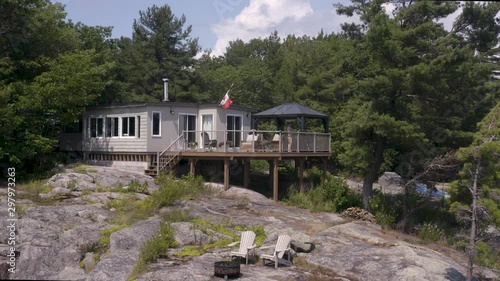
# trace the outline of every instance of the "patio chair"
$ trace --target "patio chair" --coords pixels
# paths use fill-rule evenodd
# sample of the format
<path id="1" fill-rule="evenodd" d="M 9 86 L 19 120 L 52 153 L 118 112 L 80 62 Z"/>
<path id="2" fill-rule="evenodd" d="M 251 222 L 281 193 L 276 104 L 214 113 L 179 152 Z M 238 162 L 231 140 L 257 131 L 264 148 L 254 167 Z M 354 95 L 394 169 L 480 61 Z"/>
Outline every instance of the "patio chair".
<path id="1" fill-rule="evenodd" d="M 217 140 L 211 140 L 209 134 L 207 132 L 203 132 L 201 133 L 202 135 L 204 147 L 205 149 L 209 149 L 216 148 L 217 146 Z"/>
<path id="2" fill-rule="evenodd" d="M 275 268 L 278 268 L 278 264 L 283 264 L 287 266 L 291 266 L 292 264 L 290 260 L 290 252 L 291 248 L 290 247 L 291 237 L 285 234 L 279 236 L 277 241 L 276 246 L 270 246 L 260 247 L 261 250 L 268 249 L 274 249 L 273 255 L 267 254 L 261 254 L 261 258 L 263 262 L 263 265 L 265 265 L 265 259 L 270 260 L 275 262 Z M 286 260 L 283 258 L 285 253 L 288 255 Z"/>
<path id="3" fill-rule="evenodd" d="M 256 246 L 254 242 L 255 240 L 255 233 L 252 231 L 243 231 L 241 234 L 241 241 L 237 242 L 234 242 L 228 245 L 228 247 L 233 247 L 238 244 L 239 244 L 239 249 L 235 251 L 231 250 L 230 254 L 230 258 L 232 261 L 233 257 L 237 256 L 241 257 L 245 257 L 247 266 L 248 264 L 249 255 L 251 254 L 255 257 L 255 250 Z"/>

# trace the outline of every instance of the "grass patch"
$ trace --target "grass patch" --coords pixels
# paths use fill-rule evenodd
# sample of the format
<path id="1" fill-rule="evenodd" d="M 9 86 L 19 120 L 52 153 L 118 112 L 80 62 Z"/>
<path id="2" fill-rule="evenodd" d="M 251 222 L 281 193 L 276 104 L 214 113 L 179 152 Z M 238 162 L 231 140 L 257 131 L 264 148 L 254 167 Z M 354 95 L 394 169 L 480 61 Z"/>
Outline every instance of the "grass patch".
<path id="1" fill-rule="evenodd" d="M 174 254 L 177 256 L 182 257 L 188 257 L 199 256 L 205 253 L 207 250 L 219 247 L 227 247 L 227 245 L 235 241 L 232 239 L 221 239 L 214 242 L 207 244 L 201 245 L 187 246 L 183 248 L 184 249 Z"/>
<path id="2" fill-rule="evenodd" d="M 76 173 L 84 174 L 88 174 L 88 173 L 91 168 L 91 166 L 86 164 L 80 163 L 77 163 L 73 169 Z M 95 169 L 94 172 L 97 172 Z"/>
<path id="3" fill-rule="evenodd" d="M 228 222 L 221 224 L 213 224 L 206 221 L 202 219 L 197 218 L 190 220 L 197 225 L 197 229 L 199 229 L 203 232 L 208 234 L 208 229 L 225 235 L 231 237 L 230 239 L 220 239 L 210 243 L 202 245 L 188 246 L 184 247 L 184 249 L 174 254 L 181 257 L 188 256 L 198 256 L 204 254 L 207 250 L 219 247 L 225 247 L 229 244 L 240 240 L 240 236 L 238 231 L 244 231 L 249 230 L 253 231 L 256 235 L 255 242 L 257 247 L 261 246 L 265 239 L 266 235 L 263 227 L 257 226 L 248 227 L 241 225 L 232 225 Z"/>
<path id="4" fill-rule="evenodd" d="M 105 230 L 100 231 L 100 234 L 101 236 L 99 240 L 97 248 L 100 249 L 105 249 L 109 248 L 110 241 L 110 237 L 112 233 L 122 229 L 128 226 L 129 225 L 123 224 L 122 225 L 114 226 L 109 228 Z"/>
<path id="5" fill-rule="evenodd" d="M 146 182 L 145 181 L 142 185 L 139 181 L 135 180 L 132 180 L 128 186 L 129 187 L 125 188 L 121 187 L 117 189 L 118 192 L 125 193 L 148 193 L 148 183 Z"/>
<path id="6" fill-rule="evenodd" d="M 67 188 L 71 191 L 74 191 L 76 188 L 77 183 L 75 179 L 71 179 L 68 184 Z"/>
<path id="7" fill-rule="evenodd" d="M 194 218 L 190 216 L 190 215 L 188 210 L 184 210 L 177 208 L 170 210 L 162 215 L 162 218 L 166 221 L 173 223 L 171 222 L 187 222 L 192 220 Z"/>
<path id="8" fill-rule="evenodd" d="M 40 197 L 40 194 L 51 192 L 50 191 L 54 188 L 50 185 L 46 184 L 46 180 L 34 180 L 27 183 L 18 185 L 19 189 L 17 190 L 22 192 L 16 193 L 17 199 L 28 199 L 34 202 L 38 203 L 42 205 L 52 205 L 57 198 L 44 198 Z"/>
<path id="9" fill-rule="evenodd" d="M 155 214 L 160 208 L 173 205 L 178 199 L 197 199 L 211 192 L 204 186 L 202 177 L 186 176 L 179 180 L 175 179 L 172 175 L 161 174 L 155 179 L 160 188 L 144 200 L 140 200 L 136 198 L 129 197 L 122 199 L 116 199 L 109 202 L 107 208 L 115 208 L 118 212 L 119 216 L 115 217 L 112 221 L 118 224 L 131 224 L 136 221 L 145 219 Z M 140 184 L 138 183 L 130 185 L 135 189 L 147 188 L 147 184 Z"/>
<path id="10" fill-rule="evenodd" d="M 427 242 L 437 242 L 443 239 L 445 235 L 445 231 L 436 224 L 432 223 L 425 223 L 419 228 L 419 232 L 418 234 L 420 238 L 422 241 Z"/>
<path id="11" fill-rule="evenodd" d="M 131 274 L 127 280 L 135 280 L 141 272 L 142 273 L 146 268 L 148 263 L 155 261 L 158 257 L 165 253 L 168 248 L 176 246 L 177 244 L 175 240 L 174 233 L 173 229 L 167 224 L 163 223 L 160 227 L 159 233 L 146 242 L 144 246 L 142 247 L 138 261 L 135 266 Z"/>

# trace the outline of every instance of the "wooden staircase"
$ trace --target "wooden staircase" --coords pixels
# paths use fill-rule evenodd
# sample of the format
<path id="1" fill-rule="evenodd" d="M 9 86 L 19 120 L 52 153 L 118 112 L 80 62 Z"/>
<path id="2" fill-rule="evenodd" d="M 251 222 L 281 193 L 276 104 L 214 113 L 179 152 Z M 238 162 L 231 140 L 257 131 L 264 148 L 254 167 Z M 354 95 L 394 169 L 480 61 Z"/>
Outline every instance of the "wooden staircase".
<path id="1" fill-rule="evenodd" d="M 158 169 L 158 162 L 156 161 L 152 162 L 149 166 L 148 169 L 145 170 L 145 174 L 154 177 L 158 175 L 158 171 L 167 173 L 171 172 L 174 167 L 179 163 L 181 159 L 180 157 L 180 153 L 173 155 L 164 155 L 160 156 L 160 166 L 159 164 L 160 169 Z"/>
<path id="2" fill-rule="evenodd" d="M 158 173 L 163 172 L 167 173 L 171 172 L 174 167 L 180 162 L 181 158 L 181 151 L 171 151 L 171 147 L 182 137 L 182 134 L 164 150 L 160 154 L 159 152 L 155 158 L 154 156 L 147 170 L 145 170 L 145 174 L 154 177 L 158 175 Z"/>

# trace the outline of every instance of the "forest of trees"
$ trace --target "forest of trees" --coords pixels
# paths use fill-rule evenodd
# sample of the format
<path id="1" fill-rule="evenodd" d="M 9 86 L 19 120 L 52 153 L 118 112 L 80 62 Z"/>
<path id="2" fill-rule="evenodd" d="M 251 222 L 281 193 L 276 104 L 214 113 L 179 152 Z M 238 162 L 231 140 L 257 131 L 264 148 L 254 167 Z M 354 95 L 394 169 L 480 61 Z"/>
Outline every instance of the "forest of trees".
<path id="1" fill-rule="evenodd" d="M 435 181 L 455 181 L 451 199 L 457 214 L 476 197 L 480 208 L 495 225 L 500 226 L 499 110 L 500 78 L 497 73 L 500 68 L 499 36 L 500 32 L 499 3 L 390 0 L 352 0 L 351 5 L 335 5 L 338 14 L 360 16 L 361 24 L 343 24 L 341 33 L 326 34 L 320 29 L 315 37 L 289 35 L 283 38 L 275 31 L 266 38 L 255 38 L 246 43 L 239 39 L 230 42 L 223 56 L 215 57 L 208 51 L 199 58 L 194 58 L 202 49 L 183 16 L 174 15 L 168 5 L 151 7 L 144 11 L 138 11 L 138 18 L 134 20 L 132 37 L 111 38 L 112 27 L 90 26 L 68 20 L 63 5 L 46 0 L 7 0 L 0 2 L 0 155 L 3 165 L 15 165 L 28 176 L 50 169 L 58 159 L 57 138 L 62 127 L 79 119 L 87 106 L 104 104 L 162 100 L 162 77 L 170 79 L 170 100 L 177 102 L 217 103 L 230 84 L 234 84 L 232 98 L 236 103 L 262 110 L 287 102 L 295 101 L 330 115 L 330 131 L 332 135 L 332 164 L 337 172 L 358 176 L 363 179 L 363 206 L 367 208 L 376 178 L 384 171 L 397 171 L 407 182 L 421 174 L 437 156 L 445 165 L 458 162 L 458 168 L 435 172 Z M 449 32 L 438 22 L 462 7 L 462 11 Z M 397 7 L 392 14 L 387 14 L 382 7 L 388 3 Z M 475 178 L 478 185 L 476 193 L 471 190 Z"/>

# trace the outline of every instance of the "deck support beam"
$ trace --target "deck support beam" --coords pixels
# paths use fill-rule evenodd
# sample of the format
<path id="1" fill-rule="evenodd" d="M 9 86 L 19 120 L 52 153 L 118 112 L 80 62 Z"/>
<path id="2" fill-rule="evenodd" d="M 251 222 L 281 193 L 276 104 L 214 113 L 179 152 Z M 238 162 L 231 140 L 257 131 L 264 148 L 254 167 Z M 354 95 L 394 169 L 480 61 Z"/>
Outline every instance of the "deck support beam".
<path id="1" fill-rule="evenodd" d="M 227 159 L 224 159 L 224 190 L 228 190 L 229 186 L 229 159 L 225 158 Z"/>
<path id="2" fill-rule="evenodd" d="M 244 162 L 244 187 L 247 188 L 249 187 L 250 183 L 250 161 L 249 159 L 245 159 Z"/>
<path id="3" fill-rule="evenodd" d="M 273 159 L 273 199 L 274 201 L 278 201 L 278 159 Z"/>

